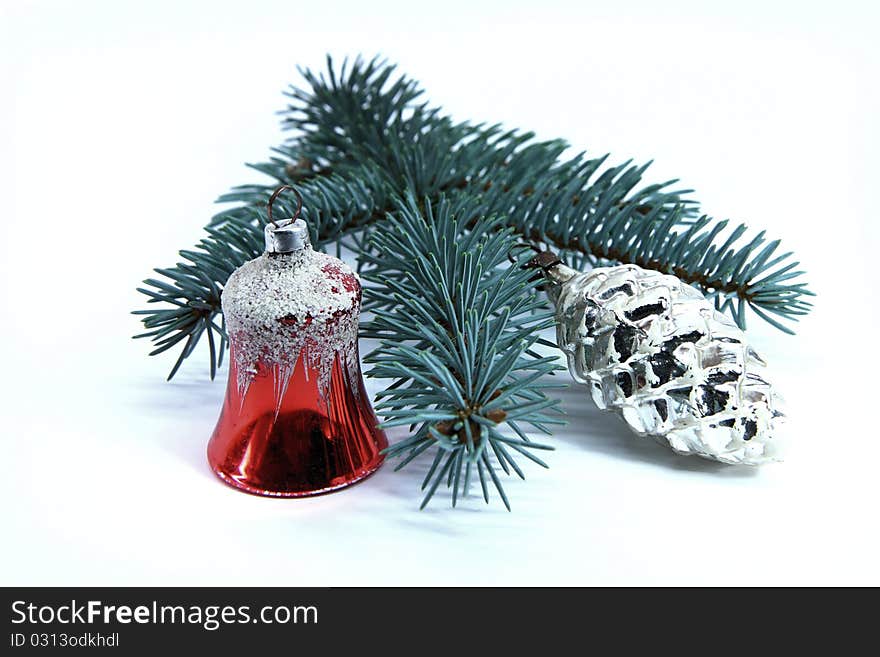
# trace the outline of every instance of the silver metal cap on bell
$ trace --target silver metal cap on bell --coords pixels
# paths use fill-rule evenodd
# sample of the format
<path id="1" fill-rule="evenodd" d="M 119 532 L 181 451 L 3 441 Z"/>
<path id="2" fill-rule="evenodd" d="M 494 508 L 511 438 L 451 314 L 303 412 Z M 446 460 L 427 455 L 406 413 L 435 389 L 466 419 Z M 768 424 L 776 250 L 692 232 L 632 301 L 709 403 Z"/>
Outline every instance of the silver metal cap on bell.
<path id="1" fill-rule="evenodd" d="M 301 219 L 288 219 L 267 224 L 264 231 L 265 241 L 265 249 L 267 253 L 289 253 L 301 250 L 310 244 L 308 228 L 306 222 Z"/>
<path id="2" fill-rule="evenodd" d="M 268 222 L 264 229 L 265 247 L 266 253 L 293 253 L 310 246 L 308 226 L 304 220 L 298 218 L 302 209 L 303 201 L 301 195 L 292 186 L 284 185 L 277 188 L 270 197 L 267 206 Z M 283 190 L 291 190 L 297 197 L 297 206 L 293 216 L 287 219 L 275 221 L 273 217 L 273 203 Z"/>

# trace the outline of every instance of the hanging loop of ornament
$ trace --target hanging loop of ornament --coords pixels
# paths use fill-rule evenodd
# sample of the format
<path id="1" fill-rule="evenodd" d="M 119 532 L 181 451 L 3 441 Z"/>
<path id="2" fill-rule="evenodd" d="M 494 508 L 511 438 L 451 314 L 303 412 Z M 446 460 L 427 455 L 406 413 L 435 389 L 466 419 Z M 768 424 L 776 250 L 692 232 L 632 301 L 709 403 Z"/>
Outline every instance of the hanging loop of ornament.
<path id="1" fill-rule="evenodd" d="M 521 265 L 525 269 L 533 269 L 540 270 L 532 280 L 540 280 L 545 278 L 545 274 L 553 267 L 563 263 L 557 254 L 549 250 L 542 249 L 536 245 L 531 243 L 526 243 L 515 246 L 508 254 L 508 259 L 515 265 L 514 249 L 518 248 L 530 250 L 536 254 L 530 259 Z M 546 285 L 540 284 L 537 289 L 546 291 Z"/>
<path id="2" fill-rule="evenodd" d="M 540 269 L 545 271 L 563 262 L 557 254 L 549 250 L 542 250 L 536 246 L 531 244 L 521 245 L 534 251 L 537 254 L 522 266 L 527 269 Z"/>
<path id="3" fill-rule="evenodd" d="M 512 245 L 507 253 L 507 259 L 512 264 L 516 264 L 518 255 L 523 251 L 531 251 L 538 254 L 542 253 L 542 250 L 536 245 L 529 242 L 519 243 Z M 528 262 L 522 266 L 525 268 L 530 268 L 530 264 Z"/>
<path id="4" fill-rule="evenodd" d="M 276 188 L 273 192 L 268 201 L 267 208 L 268 222 L 277 228 L 280 226 L 277 223 L 273 218 L 273 204 L 280 194 L 285 191 L 292 191 L 295 195 L 297 199 L 297 207 L 293 215 L 289 220 L 292 222 L 299 218 L 303 205 L 303 200 L 301 194 L 293 186 L 283 185 Z"/>

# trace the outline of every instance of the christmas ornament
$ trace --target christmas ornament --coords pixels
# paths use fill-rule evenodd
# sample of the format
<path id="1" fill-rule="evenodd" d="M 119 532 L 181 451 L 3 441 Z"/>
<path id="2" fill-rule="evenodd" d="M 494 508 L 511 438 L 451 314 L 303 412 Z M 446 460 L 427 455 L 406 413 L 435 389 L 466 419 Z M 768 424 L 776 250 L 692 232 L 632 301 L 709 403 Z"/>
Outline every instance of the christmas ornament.
<path id="1" fill-rule="evenodd" d="M 772 436 L 781 416 L 778 397 L 760 373 L 765 363 L 747 343 L 745 334 L 695 288 L 670 275 L 630 265 L 597 268 L 582 274 L 564 265 L 554 254 L 545 251 L 534 258 L 529 265 L 543 269 L 548 284 L 546 290 L 556 309 L 558 345 L 567 356 L 569 369 L 575 381 L 589 385 L 595 402 L 601 408 L 616 411 L 637 435 L 654 437 L 681 454 L 693 454 L 726 463 L 757 464 L 777 459 L 778 445 Z"/>
<path id="2" fill-rule="evenodd" d="M 293 497 L 320 494 L 352 484 L 374 472 L 384 459 L 380 451 L 388 446 L 365 391 L 360 367 L 357 339 L 362 290 L 357 275 L 341 261 L 311 248 L 307 225 L 299 217 L 301 201 L 293 218 L 276 222 L 272 218 L 272 202 L 286 186 L 275 190 L 269 202 L 269 222 L 265 228 L 266 253 L 242 265 L 230 277 L 222 292 L 222 307 L 229 337 L 231 353 L 227 391 L 221 415 L 208 446 L 208 459 L 213 470 L 225 483 L 248 492 L 267 496 Z"/>

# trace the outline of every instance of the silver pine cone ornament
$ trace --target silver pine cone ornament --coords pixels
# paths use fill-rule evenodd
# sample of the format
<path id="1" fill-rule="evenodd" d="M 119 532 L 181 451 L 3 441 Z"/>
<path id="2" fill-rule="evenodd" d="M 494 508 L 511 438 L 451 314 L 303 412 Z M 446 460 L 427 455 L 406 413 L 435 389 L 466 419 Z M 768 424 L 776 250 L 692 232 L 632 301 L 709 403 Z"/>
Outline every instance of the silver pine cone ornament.
<path id="1" fill-rule="evenodd" d="M 583 273 L 570 268 L 548 251 L 531 260 L 531 266 L 542 268 L 547 281 L 546 292 L 556 308 L 557 343 L 567 357 L 569 369 L 576 382 L 587 384 L 598 407 L 615 411 L 636 434 L 657 439 L 679 453 L 697 455 L 724 463 L 753 465 L 779 459 L 774 432 L 780 420 L 779 399 L 761 373 L 766 364 L 748 344 L 744 332 L 710 303 L 701 292 L 673 276 L 631 265 L 596 268 Z"/>

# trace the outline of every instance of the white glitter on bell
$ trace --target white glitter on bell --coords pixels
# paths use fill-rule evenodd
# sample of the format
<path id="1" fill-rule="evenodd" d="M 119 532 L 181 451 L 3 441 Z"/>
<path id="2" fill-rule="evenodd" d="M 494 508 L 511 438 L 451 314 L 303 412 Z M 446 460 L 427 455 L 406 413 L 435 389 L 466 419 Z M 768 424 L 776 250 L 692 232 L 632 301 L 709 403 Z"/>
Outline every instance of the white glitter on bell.
<path id="1" fill-rule="evenodd" d="M 342 276 L 356 277 L 355 273 L 340 261 L 307 245 L 298 251 L 284 254 L 264 254 L 244 264 L 231 275 L 223 291 L 222 305 L 230 336 L 239 336 L 233 353 L 238 374 L 237 385 L 243 402 L 254 377 L 265 375 L 272 377 L 277 413 L 296 368 L 305 367 L 306 377 L 311 368 L 318 373 L 318 392 L 324 399 L 328 392 L 334 361 L 339 355 L 352 381 L 358 368 L 356 347 L 360 298 L 359 288 L 350 289 L 340 282 L 339 276 L 327 276 L 332 269 Z"/>

